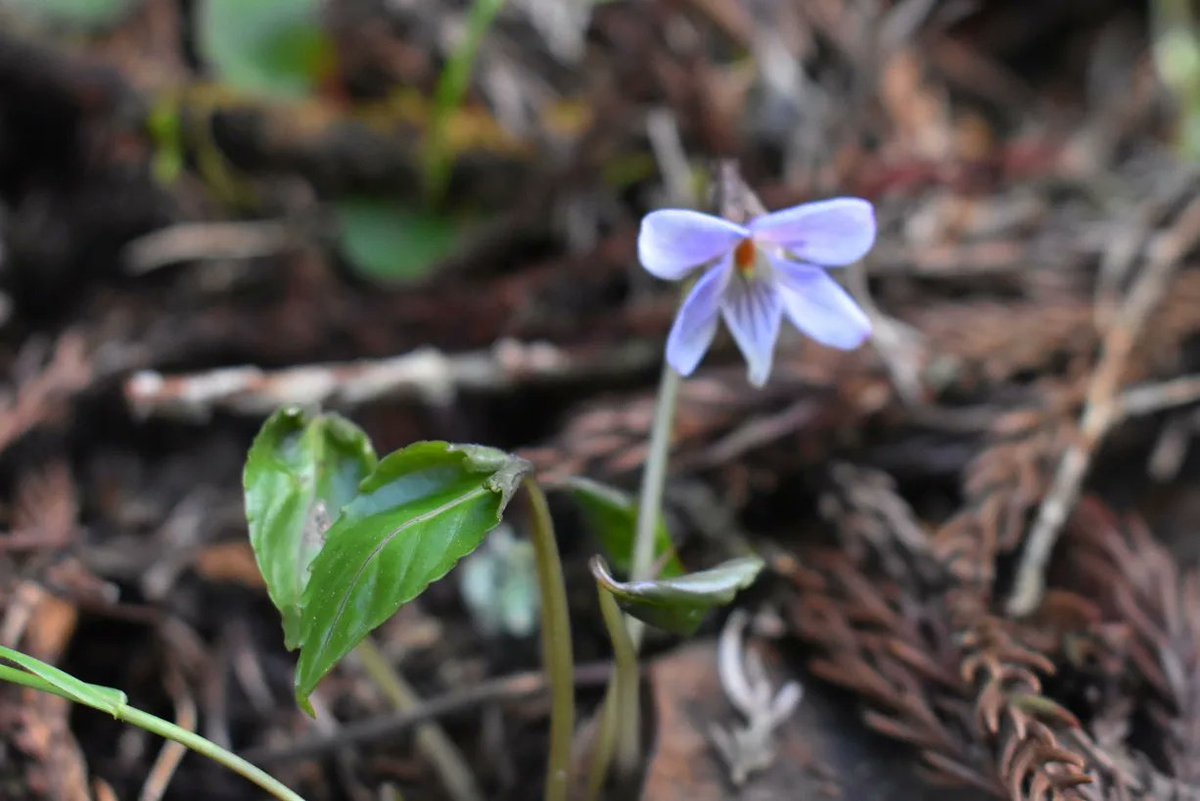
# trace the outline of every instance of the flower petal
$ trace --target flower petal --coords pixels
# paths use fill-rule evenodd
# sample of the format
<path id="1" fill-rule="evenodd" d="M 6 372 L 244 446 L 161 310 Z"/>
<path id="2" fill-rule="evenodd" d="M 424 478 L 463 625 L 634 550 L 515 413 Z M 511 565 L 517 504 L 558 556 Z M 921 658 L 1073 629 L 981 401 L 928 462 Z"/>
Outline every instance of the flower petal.
<path id="1" fill-rule="evenodd" d="M 721 218 L 690 210 L 666 209 L 650 213 L 642 221 L 638 241 L 639 260 L 646 270 L 657 277 L 669 280 L 678 280 L 695 268 L 732 250 L 739 241 L 749 236 L 749 230 Z"/>
<path id="2" fill-rule="evenodd" d="M 862 344 L 871 333 L 871 321 L 850 295 L 821 268 L 809 265 L 790 263 L 778 258 L 772 258 L 779 293 L 784 311 L 795 326 L 810 337 L 827 346 L 849 351 Z"/>
<path id="3" fill-rule="evenodd" d="M 775 281 L 761 278 L 747 280 L 739 277 L 731 280 L 723 298 L 722 309 L 724 319 L 748 364 L 748 380 L 755 386 L 765 385 L 771 371 L 774 350 L 780 329 L 782 310 L 780 297 Z"/>
<path id="4" fill-rule="evenodd" d="M 666 351 L 668 363 L 680 374 L 686 376 L 692 373 L 710 346 L 717 327 L 721 298 L 728 284 L 731 273 L 731 260 L 726 256 L 719 265 L 710 270 L 698 281 L 680 307 L 668 338 Z"/>
<path id="5" fill-rule="evenodd" d="M 785 248 L 802 261 L 825 266 L 841 266 L 858 261 L 870 250 L 876 238 L 876 225 L 873 208 L 868 201 L 856 198 L 838 198 L 829 200 L 804 204 L 765 215 L 752 221 L 750 227 L 756 240 L 773 243 Z"/>

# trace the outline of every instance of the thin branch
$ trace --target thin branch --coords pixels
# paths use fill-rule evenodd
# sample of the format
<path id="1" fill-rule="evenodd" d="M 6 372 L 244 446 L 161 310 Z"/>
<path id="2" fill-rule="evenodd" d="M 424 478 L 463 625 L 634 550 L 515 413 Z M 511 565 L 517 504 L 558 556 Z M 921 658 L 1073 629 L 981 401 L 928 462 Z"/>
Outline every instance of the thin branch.
<path id="1" fill-rule="evenodd" d="M 1043 501 L 1029 535 L 1008 605 L 1009 614 L 1022 616 L 1031 613 L 1040 602 L 1044 589 L 1046 567 L 1062 526 L 1075 503 L 1095 451 L 1111 427 L 1121 419 L 1120 382 L 1131 354 L 1150 314 L 1161 299 L 1179 263 L 1200 239 L 1200 197 L 1188 204 L 1172 228 L 1156 242 L 1144 267 L 1104 338 L 1101 357 L 1090 383 L 1078 438 L 1062 457 L 1052 484 Z"/>
<path id="2" fill-rule="evenodd" d="M 445 404 L 459 391 L 504 392 L 527 383 L 564 381 L 604 376 L 650 365 L 655 357 L 650 350 L 637 344 L 588 358 L 572 354 L 549 343 L 502 340 L 489 350 L 447 355 L 433 348 L 422 348 L 403 355 L 384 359 L 300 366 L 270 371 L 251 366 L 223 368 L 201 373 L 172 376 L 146 370 L 129 377 L 124 389 L 127 402 L 137 415 L 202 421 L 218 410 L 249 415 L 265 415 L 284 405 L 356 405 L 382 398 L 414 398 L 433 404 Z"/>
<path id="3" fill-rule="evenodd" d="M 256 748 L 246 752 L 245 757 L 265 765 L 320 757 L 351 745 L 376 744 L 399 735 L 426 721 L 460 714 L 488 703 L 523 700 L 545 695 L 550 687 L 542 670 L 533 670 L 482 682 L 468 688 L 427 699 L 416 709 L 344 726 L 336 734 L 318 736 L 294 742 L 281 749 Z M 597 687 L 607 683 L 610 673 L 609 662 L 595 662 L 576 666 L 576 686 Z"/>
<path id="4" fill-rule="evenodd" d="M 484 796 L 466 759 L 451 739 L 436 721 L 429 721 L 417 727 L 416 738 L 418 746 L 435 768 L 448 795 L 456 801 L 481 801 Z M 419 709 L 423 703 L 421 697 L 400 672 L 393 667 L 372 639 L 368 636 L 354 651 L 371 679 L 398 712 L 406 712 Z"/>

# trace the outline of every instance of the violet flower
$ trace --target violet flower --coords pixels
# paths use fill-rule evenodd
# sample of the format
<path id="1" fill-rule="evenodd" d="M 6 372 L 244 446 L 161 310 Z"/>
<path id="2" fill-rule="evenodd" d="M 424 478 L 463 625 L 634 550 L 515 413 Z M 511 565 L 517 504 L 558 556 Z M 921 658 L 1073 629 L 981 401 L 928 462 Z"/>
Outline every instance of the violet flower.
<path id="1" fill-rule="evenodd" d="M 858 198 L 838 198 L 796 206 L 757 217 L 744 226 L 697 211 L 669 209 L 652 212 L 643 219 L 638 241 L 639 259 L 647 271 L 664 280 L 681 280 L 701 266 L 708 266 L 681 306 L 667 342 L 667 361 L 682 375 L 691 375 L 713 341 L 719 316 L 723 318 L 748 364 L 748 381 L 758 387 L 767 382 L 783 315 L 808 336 L 827 346 L 848 350 L 858 347 L 871 333 L 870 321 L 854 300 L 823 269 L 847 265 L 860 260 L 874 244 L 876 229 L 872 204 Z"/>

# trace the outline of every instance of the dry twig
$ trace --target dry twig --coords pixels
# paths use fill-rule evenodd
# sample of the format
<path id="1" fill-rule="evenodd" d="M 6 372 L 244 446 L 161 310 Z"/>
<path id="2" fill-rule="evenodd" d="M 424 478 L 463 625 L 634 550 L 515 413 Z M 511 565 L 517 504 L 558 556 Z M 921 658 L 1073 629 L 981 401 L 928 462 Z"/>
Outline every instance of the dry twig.
<path id="1" fill-rule="evenodd" d="M 1032 612 L 1040 601 L 1045 583 L 1045 569 L 1059 532 L 1076 500 L 1093 455 L 1103 438 L 1119 418 L 1118 395 L 1128 360 L 1151 313 L 1164 295 L 1175 269 L 1200 238 L 1200 199 L 1194 199 L 1151 250 L 1146 263 L 1105 335 L 1100 360 L 1091 378 L 1077 440 L 1062 456 L 1050 489 L 1043 500 L 1030 532 L 1008 604 L 1009 614 L 1024 615 Z"/>
<path id="2" fill-rule="evenodd" d="M 251 415 L 265 415 L 284 405 L 355 405 L 382 398 L 414 398 L 441 405 L 451 400 L 458 391 L 502 392 L 529 382 L 559 381 L 599 376 L 649 362 L 649 354 L 641 347 L 624 348 L 592 360 L 576 357 L 549 343 L 521 343 L 503 339 L 490 350 L 448 356 L 431 347 L 388 359 L 337 364 L 311 365 L 268 371 L 251 366 L 224 368 L 194 375 L 168 376 L 145 370 L 131 377 L 125 385 L 126 400 L 135 413 L 142 417 L 159 416 L 205 421 L 216 409 Z"/>

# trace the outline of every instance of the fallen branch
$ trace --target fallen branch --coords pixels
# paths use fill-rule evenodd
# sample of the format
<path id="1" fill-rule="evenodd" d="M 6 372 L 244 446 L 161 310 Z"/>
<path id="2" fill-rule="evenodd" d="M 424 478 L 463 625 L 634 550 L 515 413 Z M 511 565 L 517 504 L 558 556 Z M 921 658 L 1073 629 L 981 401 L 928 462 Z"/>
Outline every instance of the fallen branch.
<path id="1" fill-rule="evenodd" d="M 217 410 L 249 415 L 267 415 L 282 406 L 335 404 L 349 407 L 382 398 L 414 398 L 437 406 L 450 402 L 458 391 L 502 392 L 529 383 L 595 378 L 651 366 L 657 354 L 651 349 L 637 344 L 589 359 L 581 358 L 548 343 L 523 343 L 502 339 L 491 349 L 447 356 L 432 347 L 388 359 L 301 366 L 270 371 L 251 366 L 224 368 L 201 373 L 172 376 L 145 370 L 130 377 L 123 388 L 127 402 L 138 417 L 154 416 L 203 421 Z"/>

